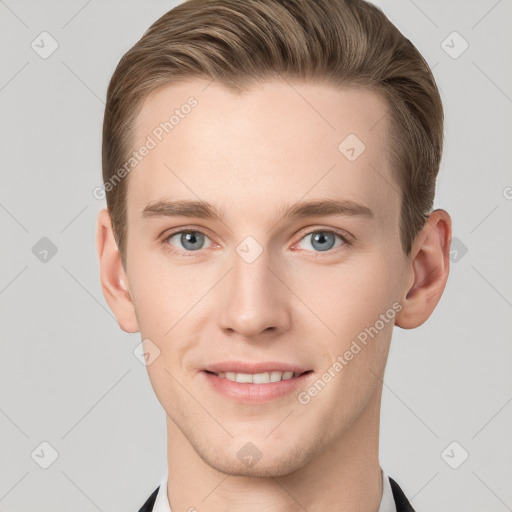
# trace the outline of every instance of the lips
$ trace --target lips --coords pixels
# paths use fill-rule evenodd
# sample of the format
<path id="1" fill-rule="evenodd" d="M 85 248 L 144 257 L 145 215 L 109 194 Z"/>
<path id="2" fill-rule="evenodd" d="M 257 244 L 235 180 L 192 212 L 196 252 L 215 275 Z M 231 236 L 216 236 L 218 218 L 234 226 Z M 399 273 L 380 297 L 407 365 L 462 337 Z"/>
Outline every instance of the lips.
<path id="1" fill-rule="evenodd" d="M 276 371 L 283 372 L 292 372 L 299 375 L 312 370 L 312 369 L 299 365 L 276 361 L 271 361 L 254 363 L 235 361 L 214 363 L 207 366 L 204 370 L 205 371 L 216 374 L 230 372 L 236 373 L 255 374 Z"/>
<path id="2" fill-rule="evenodd" d="M 210 387 L 225 399 L 235 403 L 249 405 L 261 405 L 276 400 L 283 400 L 293 395 L 300 386 L 305 386 L 310 382 L 314 375 L 312 370 L 303 373 L 293 378 L 289 371 L 286 379 L 279 371 L 275 372 L 284 379 L 273 381 L 266 378 L 270 374 L 266 372 L 253 374 L 252 378 L 257 378 L 257 382 L 251 382 L 251 374 L 236 373 L 232 373 L 230 377 L 237 376 L 236 382 L 228 378 L 229 372 L 225 374 L 221 372 L 217 374 L 208 370 L 204 370 L 200 372 Z M 280 363 L 280 367 L 290 367 L 290 365 Z M 291 368 L 302 369 L 302 367 L 291 365 Z M 211 368 L 219 369 L 219 366 L 212 365 Z M 256 364 L 252 364 L 249 368 L 254 368 Z M 265 363 L 264 369 L 268 367 L 268 363 Z M 230 362 L 231 367 L 235 366 Z M 237 378 L 241 376 L 241 381 Z"/>

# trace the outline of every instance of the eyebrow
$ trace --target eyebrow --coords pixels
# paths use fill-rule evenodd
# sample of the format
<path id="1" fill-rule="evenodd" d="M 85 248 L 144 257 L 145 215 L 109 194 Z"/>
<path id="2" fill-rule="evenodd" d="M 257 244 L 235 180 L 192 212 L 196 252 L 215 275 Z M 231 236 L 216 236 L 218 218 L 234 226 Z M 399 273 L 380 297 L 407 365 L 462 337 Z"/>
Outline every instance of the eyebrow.
<path id="1" fill-rule="evenodd" d="M 294 218 L 316 217 L 333 215 L 354 216 L 361 216 L 371 218 L 375 218 L 374 212 L 366 206 L 350 200 L 325 199 L 306 202 L 299 202 L 290 206 L 282 207 L 279 211 L 279 218 L 289 219 Z M 217 208 L 208 202 L 200 200 L 196 201 L 185 200 L 173 201 L 161 200 L 147 204 L 142 213 L 142 218 L 171 217 L 175 216 L 192 217 L 222 221 L 225 216 L 225 210 Z"/>

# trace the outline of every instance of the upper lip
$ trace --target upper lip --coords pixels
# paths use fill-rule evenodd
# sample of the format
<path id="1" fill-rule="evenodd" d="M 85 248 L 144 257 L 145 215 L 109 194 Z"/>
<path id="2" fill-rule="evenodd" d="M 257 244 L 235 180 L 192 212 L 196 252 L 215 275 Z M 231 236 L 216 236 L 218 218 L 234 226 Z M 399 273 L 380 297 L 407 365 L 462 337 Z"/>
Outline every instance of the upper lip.
<path id="1" fill-rule="evenodd" d="M 303 373 L 311 369 L 297 365 L 283 362 L 273 361 L 254 363 L 235 361 L 230 361 L 211 364 L 203 369 L 215 373 L 227 372 L 244 373 L 252 374 L 269 372 L 274 371 Z"/>

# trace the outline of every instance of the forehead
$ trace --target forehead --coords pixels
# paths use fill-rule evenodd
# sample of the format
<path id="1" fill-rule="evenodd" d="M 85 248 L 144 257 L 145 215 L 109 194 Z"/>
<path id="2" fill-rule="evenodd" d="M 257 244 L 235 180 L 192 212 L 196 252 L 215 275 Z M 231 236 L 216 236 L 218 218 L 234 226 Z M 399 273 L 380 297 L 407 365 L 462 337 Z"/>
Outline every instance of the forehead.
<path id="1" fill-rule="evenodd" d="M 369 205 L 383 223 L 397 222 L 400 200 L 399 188 L 391 176 L 388 160 L 388 104 L 379 94 L 363 88 L 341 88 L 325 84 L 277 80 L 265 82 L 240 94 L 235 94 L 214 81 L 191 80 L 167 86 L 146 98 L 135 125 L 134 150 L 138 151 L 143 146 L 151 147 L 130 171 L 127 199 L 129 222 L 141 216 L 142 211 L 149 202 L 158 200 L 203 199 L 240 218 L 252 218 L 273 208 L 277 212 L 285 204 L 318 197 L 342 198 Z"/>

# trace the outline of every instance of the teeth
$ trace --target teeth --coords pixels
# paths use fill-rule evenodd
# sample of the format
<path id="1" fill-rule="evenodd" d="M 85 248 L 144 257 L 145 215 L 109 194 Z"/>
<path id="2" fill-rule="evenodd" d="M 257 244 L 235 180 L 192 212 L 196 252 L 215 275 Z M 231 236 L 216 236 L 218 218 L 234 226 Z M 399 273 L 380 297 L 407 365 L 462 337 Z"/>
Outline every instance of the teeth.
<path id="1" fill-rule="evenodd" d="M 231 381 L 242 383 L 267 384 L 266 383 L 278 382 L 282 380 L 287 380 L 300 375 L 300 373 L 288 372 L 273 371 L 271 372 L 267 372 L 254 374 L 250 374 L 231 372 L 222 372 L 218 373 L 218 378 L 225 378 Z"/>

